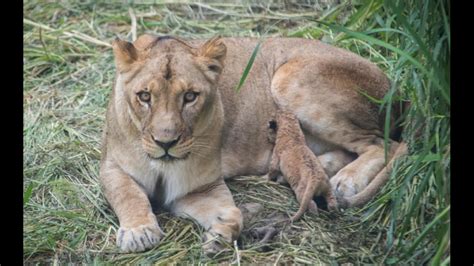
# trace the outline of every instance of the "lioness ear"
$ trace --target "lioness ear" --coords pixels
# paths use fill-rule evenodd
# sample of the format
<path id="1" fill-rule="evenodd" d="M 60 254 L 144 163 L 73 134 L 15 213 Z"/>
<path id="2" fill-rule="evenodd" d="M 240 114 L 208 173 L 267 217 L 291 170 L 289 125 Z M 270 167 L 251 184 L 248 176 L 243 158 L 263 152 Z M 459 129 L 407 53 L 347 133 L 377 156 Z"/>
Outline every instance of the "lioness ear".
<path id="1" fill-rule="evenodd" d="M 202 45 L 199 49 L 198 54 L 201 56 L 217 60 L 221 63 L 225 57 L 226 53 L 226 48 L 225 44 L 221 40 L 220 36 L 217 36 L 212 38 Z"/>
<path id="2" fill-rule="evenodd" d="M 124 41 L 117 38 L 113 41 L 112 45 L 115 58 L 115 60 L 116 66 L 119 72 L 123 72 L 127 71 L 132 63 L 138 59 L 138 54 L 137 50 L 132 43 L 125 41 Z"/>
<path id="3" fill-rule="evenodd" d="M 227 49 L 225 45 L 218 35 L 212 38 L 205 43 L 199 48 L 197 53 L 198 57 L 203 65 L 205 74 L 210 78 L 215 81 L 222 70 L 223 66 L 223 62 L 225 58 Z"/>

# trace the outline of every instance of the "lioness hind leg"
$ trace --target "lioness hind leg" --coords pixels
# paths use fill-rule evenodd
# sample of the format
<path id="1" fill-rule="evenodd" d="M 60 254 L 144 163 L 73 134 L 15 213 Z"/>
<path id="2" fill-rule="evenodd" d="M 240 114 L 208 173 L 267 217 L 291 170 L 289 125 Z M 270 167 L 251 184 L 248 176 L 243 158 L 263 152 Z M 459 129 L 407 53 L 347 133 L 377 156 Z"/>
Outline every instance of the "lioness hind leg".
<path id="1" fill-rule="evenodd" d="M 351 154 L 346 151 L 342 150 L 338 150 L 330 151 L 325 153 L 318 156 L 317 157 L 329 178 L 333 177 L 336 173 L 351 162 L 357 157 L 352 154 Z"/>
<path id="2" fill-rule="evenodd" d="M 272 80 L 271 93 L 279 107 L 288 109 L 296 115 L 304 130 L 322 142 L 329 143 L 349 152 L 357 154 L 359 157 L 344 167 L 330 180 L 336 192 L 335 196 L 348 197 L 352 196 L 363 190 L 385 165 L 383 141 L 383 132 L 379 123 L 381 121 L 378 107 L 357 91 L 363 89 L 371 95 L 383 96 L 389 87 L 388 79 L 376 66 L 360 59 L 354 58 L 345 59 L 337 58 L 330 58 L 330 54 L 327 59 L 319 58 L 291 60 L 280 67 L 276 72 Z"/>
<path id="3" fill-rule="evenodd" d="M 350 197 L 356 194 L 365 188 L 377 174 L 382 170 L 385 165 L 383 139 L 380 132 L 376 130 L 368 130 L 360 128 L 348 121 L 335 116 L 329 113 L 325 115 L 325 118 L 314 119 L 310 118 L 317 116 L 317 113 L 312 113 L 310 109 L 306 112 L 297 110 L 297 116 L 300 120 L 303 126 L 308 132 L 312 133 L 325 141 L 333 143 L 341 147 L 351 153 L 359 155 L 354 161 L 348 156 L 342 156 L 343 162 L 337 165 L 339 167 L 343 166 L 334 176 L 329 179 L 336 197 Z M 323 165 L 326 169 L 333 170 L 324 163 L 324 156 L 323 158 Z M 322 124 L 317 124 L 322 121 Z M 348 164 L 344 166 L 348 161 Z"/>
<path id="4" fill-rule="evenodd" d="M 190 217 L 196 220 L 206 231 L 203 237 L 203 251 L 209 255 L 214 254 L 225 248 L 225 244 L 219 243 L 222 241 L 230 245 L 233 240 L 237 239 L 243 227 L 243 220 L 241 211 L 236 207 L 231 194 L 223 179 L 220 179 L 215 182 L 188 194 L 182 198 L 175 201 L 171 207 L 171 211 L 175 214 L 182 217 Z"/>
<path id="5" fill-rule="evenodd" d="M 364 189 L 378 173 L 382 170 L 385 165 L 384 151 L 383 146 L 373 146 L 368 148 L 367 152 L 361 154 L 359 158 L 342 169 L 330 180 L 332 187 L 337 197 L 351 197 Z"/>
<path id="6" fill-rule="evenodd" d="M 343 134 L 333 134 L 330 129 L 325 132 L 319 132 L 319 135 L 327 140 L 337 144 L 351 152 L 358 154 L 358 158 L 349 163 L 333 176 L 330 181 L 334 193 L 337 198 L 344 198 L 351 197 L 362 191 L 385 166 L 384 145 L 383 138 L 379 136 L 379 133 L 359 128 L 341 119 L 335 128 L 346 128 Z"/>

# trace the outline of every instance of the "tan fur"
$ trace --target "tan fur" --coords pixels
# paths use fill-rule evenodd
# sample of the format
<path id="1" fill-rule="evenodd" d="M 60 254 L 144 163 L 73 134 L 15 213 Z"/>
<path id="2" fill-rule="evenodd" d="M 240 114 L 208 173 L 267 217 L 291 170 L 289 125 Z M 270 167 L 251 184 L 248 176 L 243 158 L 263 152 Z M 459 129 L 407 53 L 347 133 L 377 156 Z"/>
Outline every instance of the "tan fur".
<path id="1" fill-rule="evenodd" d="M 375 176 L 371 183 L 360 192 L 354 196 L 346 198 L 340 198 L 339 200 L 341 208 L 359 207 L 364 205 L 370 201 L 380 190 L 388 181 L 390 176 L 390 171 L 391 171 L 396 160 L 408 153 L 408 148 L 406 143 L 403 142 L 398 145 L 392 146 L 392 153 L 391 158 L 387 166 Z"/>
<path id="2" fill-rule="evenodd" d="M 152 35 L 142 35 L 132 44 L 117 39 L 113 44 L 117 73 L 106 116 L 106 126 L 104 131 L 100 178 L 106 197 L 120 220 L 118 244 L 123 251 L 140 251 L 153 247 L 158 243 L 162 233 L 151 210 L 150 198 L 157 198 L 163 206 L 178 214 L 191 215 L 212 235 L 220 235 L 228 241 L 237 237 L 242 229 L 242 216 L 221 178 L 239 175 L 259 175 L 268 171 L 273 145 L 267 139 L 267 123 L 274 115 L 278 106 L 286 108 L 295 114 L 301 124 L 309 145 L 315 154 L 324 156 L 338 151 L 359 156 L 353 161 L 347 160 L 333 168 L 336 192 L 345 197 L 350 197 L 362 190 L 384 168 L 382 132 L 383 115 L 379 114 L 377 107 L 357 91 L 362 90 L 373 97 L 380 98 L 387 92 L 389 85 L 387 78 L 375 65 L 350 52 L 313 40 L 281 38 L 269 38 L 263 42 L 245 83 L 238 94 L 234 90 L 257 42 L 255 38 L 214 38 L 210 40 L 182 40 L 175 38 L 161 39 Z M 200 93 L 192 104 L 183 104 L 184 93 L 194 91 Z M 167 152 L 157 143 L 173 143 L 167 154 L 178 159 L 170 161 L 162 160 Z M 150 93 L 150 104 L 141 102 L 137 94 L 143 91 Z M 191 193 L 207 186 L 206 193 Z"/>
<path id="3" fill-rule="evenodd" d="M 318 159 L 310 149 L 306 146 L 305 137 L 300 127 L 298 119 L 290 112 L 281 110 L 276 117 L 276 129 L 275 146 L 273 150 L 269 173 L 267 175 L 267 179 L 274 180 L 281 172 L 295 193 L 300 206 L 298 211 L 290 219 L 292 222 L 298 220 L 308 208 L 313 211 L 317 212 L 317 207 L 314 201 L 312 200 L 314 196 L 323 196 L 326 200 L 329 209 L 333 210 L 337 209 L 337 203 L 332 193 L 332 189 L 329 182 L 329 179 Z"/>
<path id="4" fill-rule="evenodd" d="M 125 44 L 119 40 L 113 43 L 118 73 L 107 113 L 107 126 L 105 130 L 101 168 L 101 179 L 106 196 L 120 220 L 120 232 L 125 235 L 130 234 L 129 241 L 116 242 L 123 251 L 141 251 L 156 245 L 161 235 L 161 231 L 152 212 L 148 198 L 158 197 L 162 199 L 161 203 L 178 215 L 190 215 L 203 225 L 211 233 L 222 236 L 228 241 L 235 239 L 242 229 L 242 219 L 239 209 L 235 207 L 232 197 L 222 180 L 219 149 L 221 145 L 220 136 L 224 119 L 222 106 L 219 93 L 214 88 L 220 69 L 207 70 L 207 64 L 220 65 L 224 57 L 225 49 L 214 49 L 207 46 L 219 46 L 219 40 L 215 39 L 205 44 L 199 49 L 192 50 L 186 46 L 179 47 L 181 52 L 188 52 L 188 63 L 198 66 L 192 71 L 180 73 L 177 68 L 185 69 L 181 61 L 173 61 L 164 54 L 155 54 L 145 42 L 156 42 L 156 37 L 147 36 L 138 39 L 140 49 L 131 44 Z M 165 161 L 157 159 L 165 154 L 165 150 L 156 144 L 155 139 L 164 142 L 172 141 L 179 138 L 178 143 L 167 151 L 179 160 Z M 199 93 L 195 102 L 185 106 L 181 95 L 192 89 Z M 140 102 L 136 94 L 143 89 L 151 93 L 151 105 Z M 145 224 L 157 241 L 146 241 L 147 234 L 135 229 Z M 193 209 L 203 205 L 200 209 L 203 216 L 199 218 Z M 206 193 L 188 194 L 199 189 L 206 189 Z M 153 68 L 147 64 L 152 56 L 155 60 Z M 186 79 L 184 73 L 194 78 Z M 145 239 L 145 243 L 141 244 L 141 238 Z"/>

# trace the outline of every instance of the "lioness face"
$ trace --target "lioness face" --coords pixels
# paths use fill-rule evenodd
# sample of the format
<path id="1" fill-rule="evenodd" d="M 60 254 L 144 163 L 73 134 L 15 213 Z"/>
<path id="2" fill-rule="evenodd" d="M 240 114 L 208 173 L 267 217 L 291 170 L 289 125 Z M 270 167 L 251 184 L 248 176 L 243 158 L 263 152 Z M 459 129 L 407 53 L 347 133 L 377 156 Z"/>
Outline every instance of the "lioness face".
<path id="1" fill-rule="evenodd" d="M 121 89 L 129 109 L 130 118 L 141 133 L 141 140 L 144 151 L 153 159 L 168 161 L 187 158 L 189 154 L 196 153 L 205 146 L 199 141 L 207 127 L 213 126 L 206 122 L 213 112 L 217 94 L 215 85 L 222 68 L 222 60 L 225 53 L 225 46 L 216 39 L 209 41 L 198 49 L 190 47 L 180 41 L 169 39 L 160 41 L 155 39 L 153 46 L 145 49 L 138 49 L 132 44 L 121 41 L 114 42 L 114 51 L 118 70 L 121 77 Z"/>

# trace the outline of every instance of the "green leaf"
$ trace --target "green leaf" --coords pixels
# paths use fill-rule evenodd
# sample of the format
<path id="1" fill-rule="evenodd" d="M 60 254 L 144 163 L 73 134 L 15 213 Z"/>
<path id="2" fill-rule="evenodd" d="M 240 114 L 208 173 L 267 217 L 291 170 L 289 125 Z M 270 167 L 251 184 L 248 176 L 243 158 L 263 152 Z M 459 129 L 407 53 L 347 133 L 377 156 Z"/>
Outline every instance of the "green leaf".
<path id="1" fill-rule="evenodd" d="M 376 104 L 380 104 L 379 105 L 383 103 L 383 100 L 375 98 L 366 93 L 365 91 L 358 88 L 357 89 L 356 89 L 358 92 L 359 93 L 365 97 L 370 101 Z"/>
<path id="2" fill-rule="evenodd" d="M 393 264 L 397 263 L 398 259 L 396 258 L 390 257 L 392 258 L 388 258 L 385 262 L 385 263 L 390 265 Z"/>
<path id="3" fill-rule="evenodd" d="M 422 156 L 421 161 L 422 162 L 424 163 L 438 161 L 442 159 L 440 154 L 439 154 L 430 153 L 425 156 L 420 155 L 416 155 L 412 156 L 413 161 L 414 160 L 418 160 L 419 157 Z"/>
<path id="4" fill-rule="evenodd" d="M 253 65 L 255 59 L 260 48 L 261 42 L 259 42 L 256 46 L 253 51 L 246 67 L 240 79 L 238 86 L 235 88 L 236 92 L 239 92 L 245 81 Z"/>
<path id="5" fill-rule="evenodd" d="M 433 227 L 435 225 L 441 221 L 444 216 L 448 214 L 450 209 L 450 205 L 448 205 L 445 209 L 436 216 L 434 220 L 427 225 L 421 233 L 416 239 L 413 243 L 407 250 L 404 257 L 412 253 L 414 249 L 418 246 L 421 241 Z"/>
<path id="6" fill-rule="evenodd" d="M 449 231 L 449 224 L 445 224 L 441 230 L 438 230 L 442 232 L 441 239 L 440 239 L 437 251 L 435 255 L 431 261 L 431 265 L 440 265 L 441 263 L 440 261 L 442 257 L 446 252 L 447 247 L 448 249 L 450 236 Z"/>
<path id="7" fill-rule="evenodd" d="M 33 188 L 34 186 L 32 182 L 31 181 L 27 188 L 25 192 L 24 191 L 23 200 L 23 206 L 25 206 L 29 201 L 31 197 Z"/>

